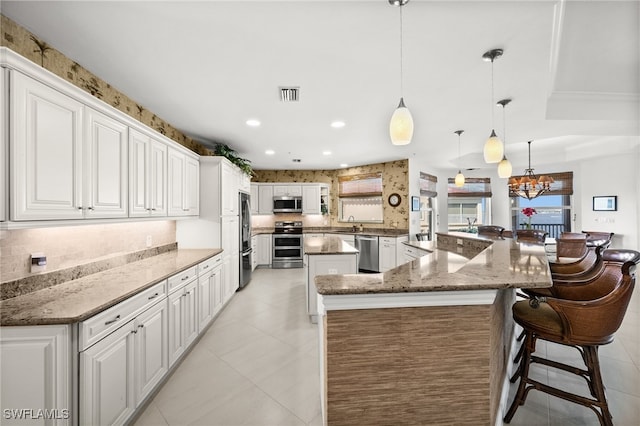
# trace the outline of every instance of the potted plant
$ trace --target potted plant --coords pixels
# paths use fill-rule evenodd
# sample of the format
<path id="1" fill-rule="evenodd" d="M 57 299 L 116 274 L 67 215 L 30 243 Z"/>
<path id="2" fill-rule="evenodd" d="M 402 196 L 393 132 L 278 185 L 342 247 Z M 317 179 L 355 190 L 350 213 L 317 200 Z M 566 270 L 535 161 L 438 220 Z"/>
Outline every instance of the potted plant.
<path id="1" fill-rule="evenodd" d="M 214 155 L 222 156 L 226 158 L 235 165 L 242 171 L 246 174 L 251 177 L 253 174 L 253 172 L 250 160 L 245 159 L 238 156 L 236 151 L 231 148 L 225 144 L 217 143 L 214 149 Z"/>
<path id="2" fill-rule="evenodd" d="M 531 217 L 535 214 L 537 213 L 535 209 L 530 207 L 526 207 L 521 210 L 522 214 L 528 217 L 528 222 L 524 223 L 526 229 L 531 229 Z"/>

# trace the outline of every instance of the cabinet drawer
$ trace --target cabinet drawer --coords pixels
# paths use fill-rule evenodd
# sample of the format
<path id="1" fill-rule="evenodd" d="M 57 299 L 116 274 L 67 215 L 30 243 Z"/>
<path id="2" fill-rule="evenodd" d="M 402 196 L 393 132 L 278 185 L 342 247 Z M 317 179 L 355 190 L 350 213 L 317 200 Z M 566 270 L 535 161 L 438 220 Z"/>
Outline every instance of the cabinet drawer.
<path id="1" fill-rule="evenodd" d="M 386 237 L 379 237 L 379 243 L 382 244 L 386 244 L 395 245 L 396 243 L 396 238 Z"/>
<path id="2" fill-rule="evenodd" d="M 198 265 L 198 274 L 201 275 L 205 273 L 210 271 L 218 266 L 222 266 L 222 257 L 221 255 L 217 255 L 202 262 Z"/>
<path id="3" fill-rule="evenodd" d="M 177 274 L 173 276 L 168 279 L 168 290 L 170 293 L 182 285 L 197 277 L 197 273 L 196 272 L 197 268 L 198 267 L 194 266 Z"/>
<path id="4" fill-rule="evenodd" d="M 79 350 L 84 350 L 127 322 L 136 315 L 166 296 L 166 280 L 165 280 L 118 304 L 80 323 L 79 338 Z"/>

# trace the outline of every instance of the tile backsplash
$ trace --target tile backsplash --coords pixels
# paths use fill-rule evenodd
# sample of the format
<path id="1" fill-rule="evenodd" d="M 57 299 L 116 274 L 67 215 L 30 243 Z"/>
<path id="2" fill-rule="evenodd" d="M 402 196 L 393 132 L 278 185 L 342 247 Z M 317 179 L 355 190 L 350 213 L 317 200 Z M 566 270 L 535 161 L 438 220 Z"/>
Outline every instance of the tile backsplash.
<path id="1" fill-rule="evenodd" d="M 46 272 L 72 267 L 99 259 L 146 249 L 148 237 L 152 247 L 160 246 L 176 242 L 175 220 L 162 221 L 70 226 L 46 228 L 23 229 L 0 231 L 0 282 L 5 282 L 33 275 L 30 271 L 30 257 L 32 253 L 43 252 L 47 258 Z"/>

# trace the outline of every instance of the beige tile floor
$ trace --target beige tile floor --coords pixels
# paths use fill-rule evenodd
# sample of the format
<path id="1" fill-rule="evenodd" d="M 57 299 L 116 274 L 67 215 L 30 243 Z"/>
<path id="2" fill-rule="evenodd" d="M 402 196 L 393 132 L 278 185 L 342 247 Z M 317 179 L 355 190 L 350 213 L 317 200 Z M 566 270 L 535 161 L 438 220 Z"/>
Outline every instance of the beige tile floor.
<path id="1" fill-rule="evenodd" d="M 316 325 L 309 323 L 305 310 L 304 274 L 301 269 L 276 270 L 259 269 L 254 272 L 252 283 L 236 295 L 199 342 L 157 394 L 137 420 L 135 425 L 245 425 L 268 426 L 293 425 L 321 425 Z M 624 322 L 613 344 L 601 348 L 600 353 L 605 384 L 615 426 L 640 426 L 640 291 L 636 291 Z M 518 409 L 510 425 L 598 425 L 597 418 L 591 410 L 536 391 L 531 391 L 525 405 Z M 531 371 L 540 381 L 584 393 L 585 385 L 571 375 L 535 365 Z M 537 350 L 544 355 L 548 353 L 561 360 L 580 362 L 576 350 L 541 342 Z M 509 404 L 515 392 L 517 383 L 510 387 Z"/>

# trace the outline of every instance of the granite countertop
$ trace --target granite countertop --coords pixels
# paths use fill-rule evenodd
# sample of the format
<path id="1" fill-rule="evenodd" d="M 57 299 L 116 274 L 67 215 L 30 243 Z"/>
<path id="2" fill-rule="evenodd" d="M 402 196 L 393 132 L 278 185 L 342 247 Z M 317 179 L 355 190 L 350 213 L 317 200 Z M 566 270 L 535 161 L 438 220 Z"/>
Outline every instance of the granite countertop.
<path id="1" fill-rule="evenodd" d="M 339 236 L 328 236 L 326 237 L 321 237 L 305 238 L 304 245 L 304 250 L 305 254 L 310 255 L 348 254 L 356 254 L 360 252 L 348 243 L 344 242 Z"/>
<path id="2" fill-rule="evenodd" d="M 60 324 L 68 324 L 82 321 L 122 301 L 171 276 L 222 252 L 222 249 L 180 249 L 171 251 L 81 278 L 9 299 L 0 302 L 0 326 Z"/>
<path id="3" fill-rule="evenodd" d="M 492 244 L 471 259 L 450 251 L 434 248 L 433 242 L 411 242 L 418 247 L 433 251 L 413 261 L 404 264 L 384 273 L 372 274 L 326 275 L 316 277 L 315 281 L 318 293 L 325 295 L 425 292 L 498 289 L 511 288 L 541 288 L 551 286 L 552 282 L 546 254 L 543 245 L 519 243 L 512 239 L 494 240 Z"/>
<path id="4" fill-rule="evenodd" d="M 305 227 L 303 231 L 305 233 L 320 233 L 318 232 L 326 233 L 361 235 L 371 235 L 387 237 L 407 236 L 409 234 L 408 230 L 404 229 L 376 228 L 367 228 L 366 226 L 362 232 L 356 231 L 352 231 L 350 227 Z"/>

